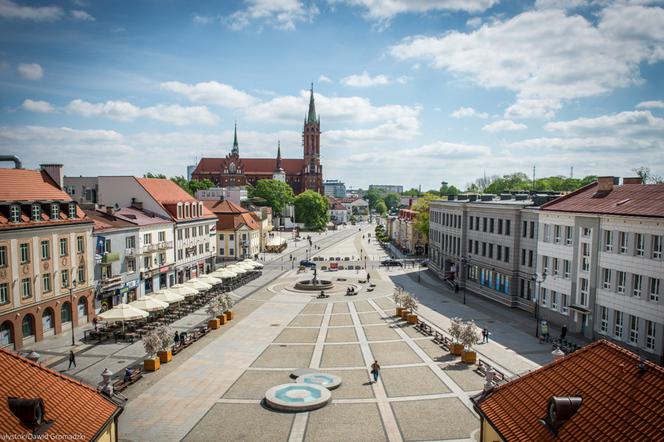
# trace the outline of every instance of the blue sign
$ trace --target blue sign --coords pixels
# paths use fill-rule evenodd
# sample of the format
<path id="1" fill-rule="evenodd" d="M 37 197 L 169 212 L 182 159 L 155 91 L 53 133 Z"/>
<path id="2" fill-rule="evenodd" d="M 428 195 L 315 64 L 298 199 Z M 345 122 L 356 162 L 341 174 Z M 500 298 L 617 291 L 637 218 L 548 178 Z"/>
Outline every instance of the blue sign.
<path id="1" fill-rule="evenodd" d="M 103 255 L 105 252 L 105 237 L 99 236 L 97 236 L 96 243 L 96 254 L 99 255 Z"/>

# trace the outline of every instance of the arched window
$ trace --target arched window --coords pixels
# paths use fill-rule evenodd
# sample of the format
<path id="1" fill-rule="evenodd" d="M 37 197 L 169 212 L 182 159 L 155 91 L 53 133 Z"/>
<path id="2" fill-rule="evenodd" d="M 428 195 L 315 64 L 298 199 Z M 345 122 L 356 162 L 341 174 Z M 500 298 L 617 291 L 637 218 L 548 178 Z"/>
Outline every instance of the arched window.
<path id="1" fill-rule="evenodd" d="M 184 204 L 185 209 L 185 218 L 189 218 L 190 216 L 190 205 L 188 202 Z"/>
<path id="2" fill-rule="evenodd" d="M 198 204 L 199 208 L 199 216 L 202 216 L 203 214 L 203 203 L 199 202 Z"/>
<path id="3" fill-rule="evenodd" d="M 44 310 L 42 317 L 42 328 L 44 333 L 53 332 L 54 330 L 54 314 L 53 309 L 49 307 Z"/>
<path id="4" fill-rule="evenodd" d="M 87 322 L 87 314 L 88 310 L 87 299 L 86 297 L 81 297 L 78 301 L 77 309 L 78 317 L 78 321 L 79 323 L 83 322 Z"/>
<path id="5" fill-rule="evenodd" d="M 71 322 L 71 303 L 67 301 L 68 302 L 64 302 L 61 308 L 61 323 Z"/>
<path id="6" fill-rule="evenodd" d="M 177 218 L 179 219 L 183 217 L 183 212 L 182 203 L 178 202 L 177 205 Z"/>
<path id="7" fill-rule="evenodd" d="M 9 321 L 4 321 L 0 327 L 0 347 L 8 347 L 13 345 L 14 341 L 13 324 Z"/>
<path id="8" fill-rule="evenodd" d="M 33 337 L 35 333 L 34 322 L 34 318 L 32 314 L 27 314 L 23 317 L 22 324 L 22 334 L 23 338 L 32 337 Z"/>

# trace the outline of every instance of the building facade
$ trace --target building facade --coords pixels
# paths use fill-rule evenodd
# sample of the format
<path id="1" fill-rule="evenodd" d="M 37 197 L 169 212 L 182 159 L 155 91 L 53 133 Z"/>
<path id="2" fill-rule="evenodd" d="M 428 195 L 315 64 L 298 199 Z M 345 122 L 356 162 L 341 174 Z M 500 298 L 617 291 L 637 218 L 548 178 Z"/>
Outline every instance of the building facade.
<path id="1" fill-rule="evenodd" d="M 344 183 L 338 180 L 326 180 L 324 183 L 324 195 L 328 197 L 339 198 L 346 198 L 347 194 L 346 187 Z"/>
<path id="2" fill-rule="evenodd" d="M 85 209 L 94 210 L 95 206 L 98 201 L 98 181 L 97 177 L 64 177 L 63 182 L 64 186 L 63 190 L 70 195 L 72 199 L 78 203 L 81 208 Z"/>
<path id="3" fill-rule="evenodd" d="M 0 346 L 17 349 L 51 335 L 72 332 L 72 327 L 86 323 L 94 316 L 93 269 L 93 255 L 90 249 L 93 223 L 62 188 L 61 173 L 51 173 L 54 165 L 39 171 L 18 169 L 0 169 Z"/>
<path id="4" fill-rule="evenodd" d="M 209 179 L 220 187 L 255 185 L 258 180 L 275 178 L 275 174 L 280 177 L 283 172 L 283 178 L 291 187 L 296 195 L 310 189 L 323 195 L 322 166 L 320 160 L 320 119 L 316 113 L 312 84 L 308 113 L 304 121 L 303 134 L 303 157 L 295 159 L 289 158 L 281 159 L 279 146 L 276 158 L 249 158 L 241 157 L 240 153 L 236 125 L 233 145 L 230 153 L 223 158 L 202 158 L 192 174 L 193 179 Z"/>
<path id="5" fill-rule="evenodd" d="M 260 252 L 261 238 L 261 228 L 259 219 L 254 213 L 250 212 L 242 207 L 227 200 L 220 201 L 205 201 L 204 204 L 210 212 L 214 213 L 217 218 L 217 255 L 218 261 L 234 260 L 238 260 L 255 257 Z"/>
<path id="6" fill-rule="evenodd" d="M 373 185 L 369 185 L 369 190 L 373 190 L 373 189 L 381 191 L 388 193 L 393 193 L 402 194 L 403 192 L 403 186 L 401 185 L 377 185 L 371 184 Z"/>

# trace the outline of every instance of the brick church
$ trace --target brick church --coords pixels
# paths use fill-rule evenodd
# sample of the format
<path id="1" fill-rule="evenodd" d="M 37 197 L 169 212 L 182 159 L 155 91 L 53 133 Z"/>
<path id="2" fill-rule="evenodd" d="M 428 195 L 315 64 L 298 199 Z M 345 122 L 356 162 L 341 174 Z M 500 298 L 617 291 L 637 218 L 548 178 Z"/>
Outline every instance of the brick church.
<path id="1" fill-rule="evenodd" d="M 280 144 L 275 158 L 245 158 L 240 156 L 236 125 L 235 129 L 233 146 L 230 153 L 223 158 L 202 158 L 192 174 L 193 179 L 201 180 L 207 178 L 220 187 L 255 185 L 259 179 L 277 179 L 288 183 L 296 195 L 310 189 L 323 194 L 322 166 L 320 162 L 320 119 L 316 114 L 312 83 L 308 113 L 304 120 L 303 137 L 303 158 L 281 158 Z"/>

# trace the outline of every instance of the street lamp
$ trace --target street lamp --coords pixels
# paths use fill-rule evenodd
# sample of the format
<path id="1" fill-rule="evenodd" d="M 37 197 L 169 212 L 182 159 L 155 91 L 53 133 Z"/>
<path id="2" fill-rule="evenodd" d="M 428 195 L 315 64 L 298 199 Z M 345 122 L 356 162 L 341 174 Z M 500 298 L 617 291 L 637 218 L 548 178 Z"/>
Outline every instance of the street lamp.
<path id="1" fill-rule="evenodd" d="M 74 297 L 73 292 L 77 284 L 74 275 L 74 269 L 72 269 L 72 273 L 70 289 L 69 288 L 70 294 L 70 317 L 72 332 L 72 346 L 75 346 L 75 328 L 73 311 L 74 307 Z"/>
<path id="2" fill-rule="evenodd" d="M 546 272 L 545 272 L 541 274 L 536 273 L 532 278 L 536 285 L 535 298 L 535 307 L 536 331 L 535 336 L 539 339 L 539 331 L 540 327 L 539 320 L 539 301 L 542 281 L 543 283 L 547 276 Z"/>
<path id="3" fill-rule="evenodd" d="M 467 264 L 470 260 L 470 254 L 468 257 L 462 256 L 460 260 L 460 267 L 461 267 L 460 271 L 462 278 L 463 299 L 463 303 L 465 306 L 466 302 L 466 275 L 465 268 Z"/>

